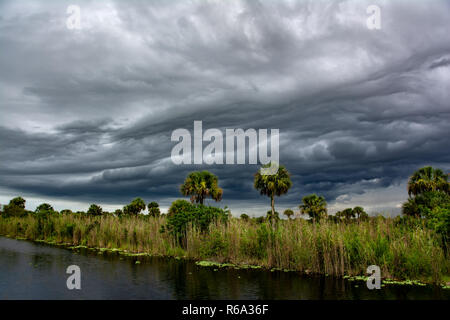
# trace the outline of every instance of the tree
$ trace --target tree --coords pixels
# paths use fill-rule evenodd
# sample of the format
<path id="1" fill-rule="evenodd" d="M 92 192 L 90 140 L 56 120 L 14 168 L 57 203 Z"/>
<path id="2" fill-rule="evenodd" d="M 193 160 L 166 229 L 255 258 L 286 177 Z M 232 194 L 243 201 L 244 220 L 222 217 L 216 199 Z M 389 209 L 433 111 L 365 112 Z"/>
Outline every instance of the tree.
<path id="1" fill-rule="evenodd" d="M 409 216 L 413 216 L 427 218 L 431 217 L 432 211 L 436 208 L 442 208 L 446 207 L 450 205 L 450 195 L 442 192 L 436 191 L 428 191 L 408 199 L 402 206 L 402 214 Z"/>
<path id="2" fill-rule="evenodd" d="M 123 213 L 124 212 L 120 209 L 116 209 L 114 212 L 114 215 L 117 216 L 121 216 Z"/>
<path id="3" fill-rule="evenodd" d="M 248 221 L 249 220 L 249 216 L 247 214 L 243 213 L 244 214 L 241 214 L 240 218 L 245 221 Z"/>
<path id="4" fill-rule="evenodd" d="M 343 217 L 347 220 L 352 220 L 350 219 L 355 218 L 356 215 L 353 209 L 351 208 L 347 208 L 342 211 L 342 213 Z"/>
<path id="5" fill-rule="evenodd" d="M 369 215 L 364 211 L 362 212 L 361 212 L 358 218 L 361 221 L 367 221 L 369 219 Z"/>
<path id="6" fill-rule="evenodd" d="M 445 250 L 447 250 L 450 236 L 450 185 L 448 181 L 448 175 L 444 174 L 442 170 L 433 168 L 429 166 L 420 169 L 412 174 L 408 182 L 408 192 L 409 198 L 402 206 L 402 213 L 406 216 L 412 216 L 418 218 L 424 218 L 428 226 L 442 236 L 442 243 Z"/>
<path id="7" fill-rule="evenodd" d="M 144 201 L 140 198 L 136 198 L 128 205 L 124 206 L 123 211 L 124 214 L 129 215 L 136 215 L 140 214 L 141 211 L 145 210 L 146 206 Z"/>
<path id="8" fill-rule="evenodd" d="M 36 208 L 35 212 L 38 213 L 45 213 L 50 214 L 55 212 L 53 208 L 50 204 L 46 203 L 42 203 Z"/>
<path id="9" fill-rule="evenodd" d="M 97 216 L 103 215 L 102 214 L 102 209 L 99 205 L 95 204 L 91 204 L 87 212 L 88 215 Z"/>
<path id="10" fill-rule="evenodd" d="M 198 203 L 203 204 L 205 199 L 209 197 L 216 201 L 221 201 L 223 193 L 223 191 L 218 185 L 218 180 L 217 176 L 207 171 L 199 171 L 195 172 L 192 172 L 189 174 L 180 188 L 181 193 L 185 196 L 190 196 L 191 203 Z"/>
<path id="11" fill-rule="evenodd" d="M 425 192 L 434 191 L 440 191 L 450 195 L 450 185 L 448 181 L 448 175 L 444 174 L 441 169 L 435 169 L 430 166 L 422 168 L 415 172 L 413 174 L 409 179 L 407 189 L 408 187 L 408 194 L 411 198 L 411 195 L 416 196 Z"/>
<path id="12" fill-rule="evenodd" d="M 10 200 L 9 204 L 4 206 L 2 216 L 6 217 L 13 216 L 23 216 L 26 214 L 25 207 L 26 200 L 21 197 L 17 197 Z"/>
<path id="13" fill-rule="evenodd" d="M 275 215 L 274 198 L 276 196 L 280 196 L 288 192 L 288 191 L 292 185 L 292 182 L 290 178 L 290 174 L 284 166 L 279 166 L 276 174 L 270 175 L 262 175 L 260 170 L 255 174 L 254 179 L 254 185 L 255 189 L 259 190 L 261 195 L 265 195 L 271 198 L 271 203 L 272 215 Z M 269 168 L 272 164 L 270 163 L 261 167 L 263 168 Z"/>
<path id="14" fill-rule="evenodd" d="M 359 219 L 363 216 L 367 216 L 367 213 L 363 210 L 365 209 L 359 206 L 357 206 L 353 208 L 353 212 L 357 217 Z"/>
<path id="15" fill-rule="evenodd" d="M 148 208 L 149 216 L 155 217 L 159 217 L 160 216 L 160 212 L 159 205 L 157 202 L 152 202 L 148 204 Z"/>
<path id="16" fill-rule="evenodd" d="M 347 208 L 341 211 L 338 211 L 335 215 L 338 221 L 347 220 L 345 221 L 350 221 L 355 218 L 357 218 L 360 220 L 364 220 L 369 217 L 362 207 L 358 206 L 357 206 L 352 209 L 353 208 Z"/>
<path id="17" fill-rule="evenodd" d="M 286 209 L 283 214 L 287 216 L 290 221 L 291 217 L 291 216 L 295 215 L 294 214 L 293 210 L 289 209 Z"/>
<path id="18" fill-rule="evenodd" d="M 205 206 L 201 204 L 194 204 L 184 200 L 177 200 L 173 202 L 168 211 L 167 220 L 167 224 L 163 230 L 166 230 L 173 235 L 178 242 L 184 246 L 187 246 L 186 237 L 186 233 L 190 225 L 203 233 L 208 232 L 210 223 L 220 221 L 225 224 L 228 220 L 228 211 L 220 208 Z"/>
<path id="19" fill-rule="evenodd" d="M 327 204 L 323 196 L 317 196 L 316 194 L 312 194 L 302 198 L 302 202 L 303 204 L 299 206 L 300 209 L 302 214 L 308 214 L 310 218 L 314 221 L 318 221 L 322 218 L 327 216 L 327 207 L 326 209 Z"/>
<path id="20" fill-rule="evenodd" d="M 59 212 L 64 215 L 69 215 L 73 214 L 72 210 L 68 209 L 64 209 Z"/>
<path id="21" fill-rule="evenodd" d="M 26 200 L 23 198 L 19 196 L 20 197 L 13 198 L 9 203 L 10 206 L 16 206 L 20 208 L 25 209 Z"/>
<path id="22" fill-rule="evenodd" d="M 408 216 L 413 216 L 420 217 L 419 207 L 418 206 L 415 198 L 409 198 L 407 201 L 402 204 L 402 214 Z"/>

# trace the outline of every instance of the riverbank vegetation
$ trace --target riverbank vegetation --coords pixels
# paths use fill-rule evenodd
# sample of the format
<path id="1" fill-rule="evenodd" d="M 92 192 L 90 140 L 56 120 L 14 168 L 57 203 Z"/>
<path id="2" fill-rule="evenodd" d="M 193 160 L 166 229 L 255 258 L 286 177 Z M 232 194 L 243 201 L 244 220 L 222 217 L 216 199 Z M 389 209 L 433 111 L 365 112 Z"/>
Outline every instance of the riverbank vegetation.
<path id="1" fill-rule="evenodd" d="M 0 219 L 0 234 L 10 237 L 87 247 L 117 249 L 133 253 L 179 257 L 197 260 L 208 260 L 239 265 L 258 265 L 263 267 L 293 270 L 308 273 L 326 274 L 340 276 L 365 274 L 367 266 L 374 264 L 380 266 L 383 276 L 388 278 L 403 279 L 414 279 L 438 283 L 449 274 L 450 264 L 436 234 L 418 220 L 413 227 L 404 223 L 401 219 L 371 218 L 366 221 L 356 221 L 349 223 L 336 223 L 329 221 L 313 223 L 303 219 L 280 220 L 275 226 L 268 222 L 258 223 L 254 219 L 246 220 L 230 217 L 227 222 L 218 221 L 209 225 L 206 233 L 200 227 L 186 226 L 184 243 L 180 243 L 168 232 L 160 232 L 167 224 L 167 217 L 128 216 L 118 217 L 105 215 L 101 216 L 92 216 L 72 214 L 56 214 L 43 217 L 29 215 L 22 217 L 12 217 Z"/>
<path id="2" fill-rule="evenodd" d="M 274 206 L 274 197 L 286 193 L 291 185 L 289 173 L 281 166 L 280 183 L 275 176 L 269 179 L 255 174 L 255 188 L 270 198 L 271 209 L 266 216 L 252 218 L 245 214 L 234 218 L 229 210 L 203 205 L 203 200 L 208 197 L 220 202 L 222 195 L 217 178 L 211 174 L 190 175 L 180 189 L 183 194 L 191 196 L 191 202 L 184 200 L 176 200 L 165 214 L 161 214 L 157 202 L 151 202 L 148 206 L 149 214 L 140 214 L 147 207 L 140 197 L 113 213 L 103 211 L 101 207 L 93 203 L 86 212 L 73 212 L 69 210 L 55 211 L 51 205 L 46 203 L 39 205 L 34 212 L 25 210 L 25 199 L 19 197 L 12 199 L 0 214 L 0 235 L 69 246 L 81 246 L 124 252 L 128 254 L 169 256 L 237 265 L 253 265 L 271 269 L 293 270 L 309 274 L 325 274 L 345 277 L 365 275 L 368 265 L 379 265 L 383 278 L 416 280 L 435 283 L 449 282 L 450 262 L 448 250 L 450 206 L 447 176 L 437 169 L 424 168 L 420 174 L 411 176 L 408 186 L 410 197 L 403 207 L 403 216 L 388 218 L 381 216 L 369 216 L 362 207 L 349 208 L 332 215 L 328 214 L 325 198 L 314 194 L 303 197 L 298 211 L 309 219 L 302 218 L 292 210 L 283 212 L 289 219 L 281 219 Z"/>

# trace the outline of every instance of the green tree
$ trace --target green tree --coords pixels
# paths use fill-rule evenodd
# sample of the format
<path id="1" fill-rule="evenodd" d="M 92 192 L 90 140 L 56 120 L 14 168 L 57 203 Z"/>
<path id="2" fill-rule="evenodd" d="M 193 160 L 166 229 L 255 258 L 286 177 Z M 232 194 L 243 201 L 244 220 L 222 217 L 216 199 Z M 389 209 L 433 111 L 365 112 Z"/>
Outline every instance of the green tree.
<path id="1" fill-rule="evenodd" d="M 124 214 L 127 215 L 136 215 L 136 216 L 141 213 L 141 211 L 145 210 L 146 206 L 144 200 L 138 197 L 139 198 L 135 198 L 129 205 L 124 206 L 123 211 Z"/>
<path id="2" fill-rule="evenodd" d="M 408 182 L 408 192 L 409 198 L 402 206 L 402 211 L 403 215 L 419 218 L 424 218 L 428 226 L 442 236 L 443 247 L 447 250 L 450 237 L 450 185 L 448 181 L 448 175 L 444 174 L 442 170 L 433 168 L 429 166 L 420 169 L 412 174 Z"/>
<path id="3" fill-rule="evenodd" d="M 291 216 L 295 215 L 294 214 L 293 210 L 289 209 L 287 209 L 282 213 L 286 216 L 287 216 L 290 221 L 291 217 Z"/>
<path id="4" fill-rule="evenodd" d="M 223 190 L 218 185 L 218 177 L 215 175 L 207 171 L 198 171 L 196 172 L 192 172 L 189 174 L 180 188 L 181 193 L 185 196 L 190 196 L 191 203 L 198 203 L 203 204 L 206 198 L 210 197 L 217 202 L 222 200 Z"/>
<path id="5" fill-rule="evenodd" d="M 42 203 L 36 208 L 35 212 L 38 213 L 43 213 L 50 214 L 55 212 L 53 208 L 50 204 L 46 203 Z"/>
<path id="6" fill-rule="evenodd" d="M 88 215 L 97 216 L 103 215 L 102 214 L 102 209 L 99 205 L 95 204 L 91 204 L 87 212 Z"/>
<path id="7" fill-rule="evenodd" d="M 248 221 L 249 220 L 249 216 L 247 214 L 243 213 L 244 214 L 241 214 L 240 218 L 245 221 Z"/>
<path id="8" fill-rule="evenodd" d="M 409 198 L 407 201 L 402 204 L 402 214 L 408 216 L 413 216 L 420 217 L 420 215 L 421 215 L 415 198 Z"/>
<path id="9" fill-rule="evenodd" d="M 349 221 L 350 220 L 353 218 L 355 218 L 356 215 L 353 209 L 351 208 L 347 208 L 342 211 L 342 213 L 344 218 Z"/>
<path id="10" fill-rule="evenodd" d="M 19 196 L 20 197 L 16 197 L 11 200 L 10 199 L 9 205 L 14 206 L 16 206 L 20 208 L 25 209 L 26 200 L 23 198 Z"/>
<path id="11" fill-rule="evenodd" d="M 360 213 L 358 219 L 361 221 L 367 221 L 369 219 L 369 215 L 364 211 Z"/>
<path id="12" fill-rule="evenodd" d="M 359 206 L 357 206 L 353 208 L 353 212 L 357 217 L 358 219 L 362 218 L 360 217 L 368 214 L 363 210 L 365 209 Z"/>
<path id="13" fill-rule="evenodd" d="M 280 165 L 276 174 L 270 175 L 262 175 L 260 170 L 255 174 L 254 179 L 254 185 L 255 189 L 259 190 L 261 195 L 265 195 L 271 198 L 271 207 L 272 215 L 275 215 L 274 196 L 280 196 L 288 192 L 292 185 L 289 173 L 285 167 Z M 262 168 L 269 168 L 271 165 L 271 163 L 262 166 Z"/>
<path id="14" fill-rule="evenodd" d="M 177 200 L 173 202 L 168 211 L 167 220 L 167 225 L 161 229 L 161 232 L 169 231 L 169 233 L 173 235 L 178 242 L 184 246 L 186 246 L 186 232 L 190 225 L 191 225 L 204 233 L 208 232 L 209 225 L 214 222 L 219 221 L 226 223 L 228 219 L 229 212 L 220 208 L 211 207 L 200 204 L 193 204 L 185 200 Z"/>
<path id="15" fill-rule="evenodd" d="M 302 214 L 308 214 L 310 218 L 314 221 L 318 221 L 322 218 L 327 217 L 327 207 L 326 209 L 327 204 L 324 197 L 315 195 L 316 194 L 312 194 L 302 198 L 302 203 L 299 207 Z"/>
<path id="16" fill-rule="evenodd" d="M 26 200 L 21 197 L 17 197 L 10 200 L 9 204 L 4 206 L 2 216 L 6 217 L 13 216 L 23 216 L 26 214 L 25 207 Z"/>
<path id="17" fill-rule="evenodd" d="M 156 202 L 151 202 L 148 204 L 148 208 L 149 216 L 155 217 L 159 217 L 161 213 L 160 214 L 159 204 Z"/>
<path id="18" fill-rule="evenodd" d="M 413 174 L 409 179 L 407 189 L 408 187 L 408 194 L 411 198 L 411 195 L 416 196 L 425 192 L 434 191 L 440 191 L 450 195 L 450 185 L 448 181 L 448 175 L 444 174 L 441 169 L 436 169 L 430 166 L 422 168 L 415 172 Z"/>

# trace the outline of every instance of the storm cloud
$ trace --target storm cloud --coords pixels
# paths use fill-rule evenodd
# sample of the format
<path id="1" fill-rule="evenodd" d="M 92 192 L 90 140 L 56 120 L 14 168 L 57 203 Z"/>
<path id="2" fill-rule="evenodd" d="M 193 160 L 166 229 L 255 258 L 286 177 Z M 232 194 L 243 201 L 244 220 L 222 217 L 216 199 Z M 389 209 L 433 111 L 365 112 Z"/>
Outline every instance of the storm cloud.
<path id="1" fill-rule="evenodd" d="M 257 165 L 175 165 L 171 160 L 171 133 L 180 127 L 193 131 L 193 121 L 202 120 L 204 128 L 280 129 L 280 161 L 291 173 L 294 187 L 276 201 L 277 209 L 297 208 L 302 196 L 311 193 L 324 195 L 332 209 L 363 204 L 370 212 L 397 213 L 399 204 L 406 199 L 406 180 L 413 171 L 425 165 L 433 165 L 448 172 L 450 168 L 450 1 L 303 1 L 237 0 L 227 1 L 62 1 L 0 1 L 0 108 L 2 116 L 0 127 L 0 203 L 18 195 L 34 199 L 30 206 L 44 200 L 55 201 L 60 210 L 66 206 L 84 210 L 92 201 L 108 207 L 118 207 L 138 196 L 166 207 L 176 198 L 180 198 L 179 185 L 190 171 L 207 169 L 218 175 L 225 194 L 221 206 L 228 205 L 234 213 L 264 214 L 269 201 L 252 188 Z M 77 4 L 81 10 L 81 30 L 67 29 L 67 6 Z M 366 25 L 368 5 L 378 5 L 381 10 L 381 30 L 371 30 Z"/>

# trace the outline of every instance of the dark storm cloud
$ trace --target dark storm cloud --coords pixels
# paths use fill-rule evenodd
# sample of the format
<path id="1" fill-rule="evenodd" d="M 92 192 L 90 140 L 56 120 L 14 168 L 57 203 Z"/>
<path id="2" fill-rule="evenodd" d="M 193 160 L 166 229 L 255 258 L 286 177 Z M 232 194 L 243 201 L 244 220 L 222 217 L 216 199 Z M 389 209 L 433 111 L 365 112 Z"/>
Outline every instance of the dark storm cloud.
<path id="1" fill-rule="evenodd" d="M 259 211 L 268 202 L 253 189 L 252 181 L 257 165 L 215 166 L 175 166 L 171 160 L 171 132 L 179 127 L 193 131 L 193 120 L 202 120 L 204 128 L 280 129 L 280 161 L 291 171 L 294 187 L 277 202 L 283 207 L 295 207 L 303 195 L 314 192 L 325 195 L 328 201 L 348 205 L 365 204 L 368 208 L 393 208 L 406 197 L 405 182 L 411 171 L 428 164 L 450 170 L 449 138 L 450 99 L 450 6 L 448 1 L 395 1 L 381 4 L 382 30 L 369 31 L 365 24 L 369 2 L 359 1 L 218 1 L 80 2 L 82 30 L 68 30 L 65 25 L 67 1 L 4 2 L 0 3 L 0 95 L 3 120 L 0 129 L 0 173 L 6 197 L 20 193 L 85 202 L 123 203 L 136 196 L 159 201 L 166 205 L 179 195 L 179 185 L 190 170 L 208 169 L 218 175 L 224 191 L 224 202 L 237 210 Z M 379 198 L 386 189 L 393 195 L 380 207 Z"/>

